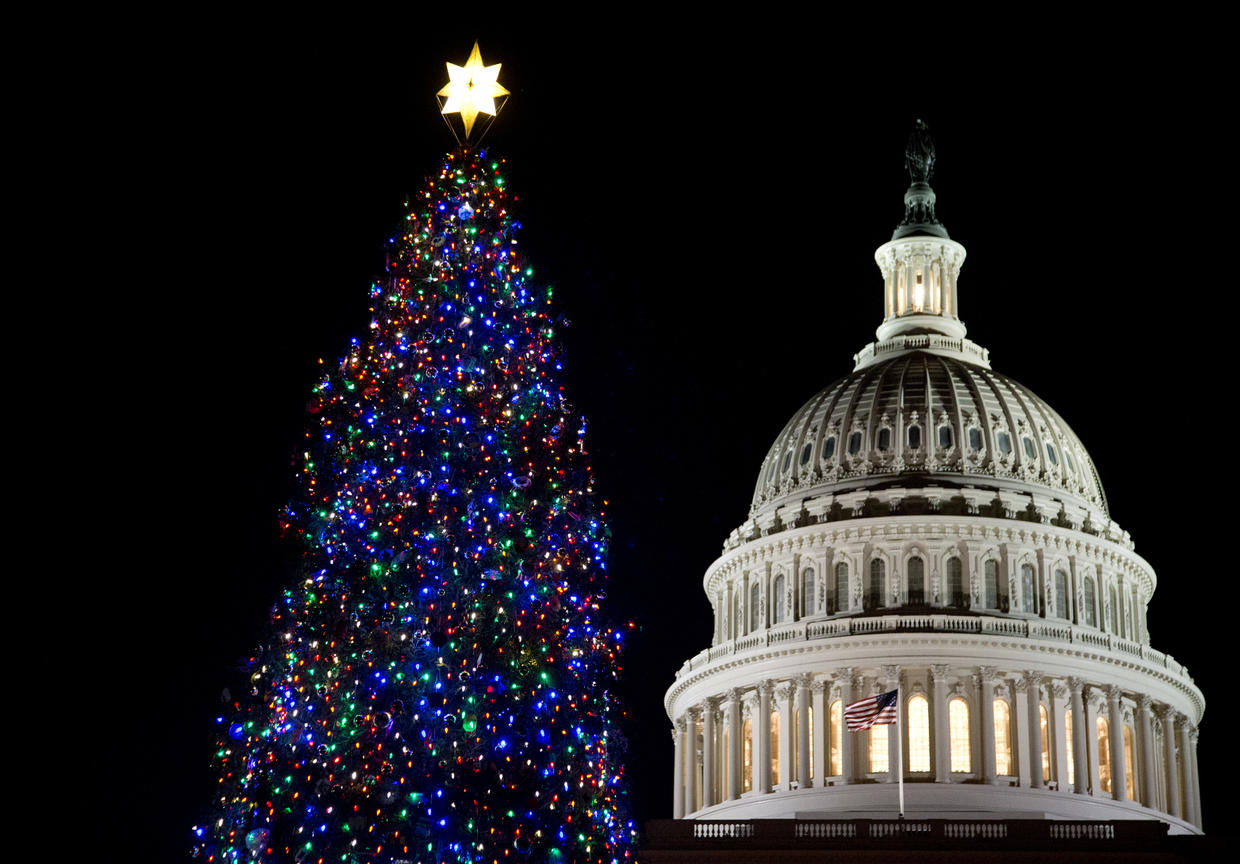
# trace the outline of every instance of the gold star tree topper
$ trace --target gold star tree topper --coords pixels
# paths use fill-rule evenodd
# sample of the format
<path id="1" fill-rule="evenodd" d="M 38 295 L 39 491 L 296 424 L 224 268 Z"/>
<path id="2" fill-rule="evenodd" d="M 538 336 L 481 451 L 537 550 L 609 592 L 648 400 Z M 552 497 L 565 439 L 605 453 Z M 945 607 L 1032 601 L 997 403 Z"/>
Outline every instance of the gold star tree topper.
<path id="1" fill-rule="evenodd" d="M 481 113 L 493 116 L 497 113 L 495 97 L 509 95 L 509 91 L 498 83 L 498 75 L 502 64 L 484 66 L 478 44 L 476 41 L 464 67 L 448 62 L 446 64 L 450 80 L 436 95 L 446 98 L 441 109 L 441 114 L 460 113 L 464 127 L 465 139 L 469 138 L 477 115 Z"/>

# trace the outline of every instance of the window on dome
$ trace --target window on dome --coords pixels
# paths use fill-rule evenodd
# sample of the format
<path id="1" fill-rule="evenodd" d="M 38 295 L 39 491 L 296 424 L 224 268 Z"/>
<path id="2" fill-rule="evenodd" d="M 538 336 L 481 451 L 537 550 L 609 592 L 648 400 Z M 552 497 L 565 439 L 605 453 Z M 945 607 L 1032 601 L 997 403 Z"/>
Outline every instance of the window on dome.
<path id="1" fill-rule="evenodd" d="M 856 431 L 850 435 L 848 443 L 848 451 L 850 455 L 855 455 L 860 452 L 862 436 L 860 432 Z"/>
<path id="2" fill-rule="evenodd" d="M 815 587 L 814 570 L 811 568 L 805 568 L 802 572 L 801 597 L 801 616 L 808 616 L 813 614 L 815 610 Z"/>
<path id="3" fill-rule="evenodd" d="M 948 606 L 963 608 L 967 605 L 963 584 L 962 565 L 961 559 L 956 556 L 947 561 L 947 584 Z"/>
<path id="4" fill-rule="evenodd" d="M 1087 626 L 1095 627 L 1097 619 L 1096 616 L 1096 603 L 1094 582 L 1092 578 L 1087 576 L 1084 581 L 1083 590 L 1084 622 Z"/>
<path id="5" fill-rule="evenodd" d="M 1130 801 L 1135 799 L 1136 775 L 1135 777 L 1134 742 L 1133 729 L 1131 725 L 1123 724 L 1123 743 L 1125 770 L 1125 784 L 1127 797 Z"/>
<path id="6" fill-rule="evenodd" d="M 806 443 L 802 449 L 801 455 L 798 463 L 802 466 L 806 465 L 810 459 L 812 455 L 813 446 L 812 443 Z"/>
<path id="7" fill-rule="evenodd" d="M 785 580 L 783 574 L 776 576 L 773 585 L 773 595 L 771 601 L 771 618 L 773 624 L 777 624 L 782 623 L 783 619 L 785 587 Z"/>
<path id="8" fill-rule="evenodd" d="M 996 773 L 1000 776 L 1009 776 L 1013 774 L 1012 766 L 1011 713 L 1007 700 L 997 699 L 993 701 L 993 718 L 995 747 Z"/>
<path id="9" fill-rule="evenodd" d="M 998 448 L 1001 454 L 1005 456 L 1010 454 L 1012 451 L 1011 439 L 1007 432 L 1003 431 L 999 431 L 996 436 Z"/>
<path id="10" fill-rule="evenodd" d="M 891 434 L 891 430 L 888 428 L 883 428 L 879 430 L 878 439 L 878 449 L 881 451 L 886 451 L 890 448 Z"/>
<path id="11" fill-rule="evenodd" d="M 967 702 L 962 698 L 954 698 L 949 704 L 950 768 L 952 772 L 961 773 L 967 773 L 971 771 L 971 762 L 969 720 L 969 708 Z"/>
<path id="12" fill-rule="evenodd" d="M 885 605 L 884 598 L 885 566 L 883 561 L 879 559 L 873 559 L 870 565 L 870 576 L 866 600 L 866 608 L 871 610 L 880 608 Z"/>
<path id="13" fill-rule="evenodd" d="M 991 559 L 984 562 L 985 604 L 988 609 L 999 609 L 999 566 L 997 561 Z"/>
<path id="14" fill-rule="evenodd" d="M 1056 613 L 1057 617 L 1064 619 L 1069 619 L 1068 588 L 1068 574 L 1062 569 L 1055 570 L 1055 595 Z"/>
<path id="15" fill-rule="evenodd" d="M 750 588 L 749 631 L 753 632 L 759 629 L 760 623 L 760 589 L 758 583 L 754 582 Z"/>
<path id="16" fill-rule="evenodd" d="M 768 469 L 767 476 L 767 482 L 769 483 L 773 480 L 777 463 L 776 461 L 772 461 Z"/>
<path id="17" fill-rule="evenodd" d="M 1054 446 L 1050 442 L 1046 442 L 1045 447 L 1050 463 L 1054 466 L 1058 466 L 1058 460 Z"/>
<path id="18" fill-rule="evenodd" d="M 1107 622 L 1108 628 L 1108 632 L 1117 633 L 1117 616 L 1116 618 L 1117 604 L 1116 593 L 1114 585 L 1109 587 L 1110 601 Z"/>
<path id="19" fill-rule="evenodd" d="M 835 611 L 840 612 L 847 611 L 849 607 L 849 584 L 848 567 L 846 563 L 837 563 L 835 570 Z"/>
<path id="20" fill-rule="evenodd" d="M 915 450 L 921 448 L 921 431 L 920 426 L 914 425 L 908 428 L 908 444 L 909 448 Z"/>
<path id="21" fill-rule="evenodd" d="M 1075 465 L 1070 451 L 1065 449 L 1064 454 L 1065 459 L 1068 469 L 1075 474 L 1076 470 Z"/>
<path id="22" fill-rule="evenodd" d="M 1096 739 L 1100 786 L 1103 792 L 1112 793 L 1112 791 L 1109 739 L 1109 725 L 1107 719 L 1103 717 L 1098 717 L 1096 723 Z"/>
<path id="23" fill-rule="evenodd" d="M 825 460 L 833 457 L 835 448 L 836 440 L 834 436 L 829 436 L 824 445 L 822 458 Z"/>
<path id="24" fill-rule="evenodd" d="M 836 700 L 831 703 L 829 710 L 829 730 L 830 734 L 828 775 L 837 776 L 842 775 L 842 759 L 840 750 L 843 731 L 842 716 L 842 700 Z"/>
<path id="25" fill-rule="evenodd" d="M 949 449 L 953 447 L 953 437 L 952 428 L 947 425 L 939 426 L 938 433 L 938 447 L 941 449 Z"/>
<path id="26" fill-rule="evenodd" d="M 753 770 L 753 722 L 751 718 L 746 718 L 743 722 L 743 744 L 742 767 L 742 791 L 748 792 L 752 790 Z"/>
<path id="27" fill-rule="evenodd" d="M 781 470 L 781 473 L 786 473 L 790 467 L 792 456 L 792 451 L 788 450 L 785 454 Z"/>
<path id="28" fill-rule="evenodd" d="M 930 750 L 929 717 L 928 703 L 924 696 L 919 694 L 911 697 L 907 704 L 908 720 L 909 772 L 927 772 L 931 771 Z"/>
<path id="29" fill-rule="evenodd" d="M 888 771 L 888 731 L 891 724 L 873 725 L 869 731 L 869 773 L 884 773 Z"/>
<path id="30" fill-rule="evenodd" d="M 1048 711 L 1044 705 L 1039 705 L 1041 747 L 1042 777 L 1043 781 L 1049 781 L 1051 776 L 1050 736 Z"/>
<path id="31" fill-rule="evenodd" d="M 1035 588 L 1034 567 L 1030 564 L 1022 564 L 1021 569 L 1022 611 L 1035 614 L 1038 612 L 1037 603 L 1037 592 Z"/>
<path id="32" fill-rule="evenodd" d="M 976 428 L 970 428 L 968 431 L 968 435 L 969 447 L 974 451 L 980 451 L 982 448 L 982 435 L 980 429 Z"/>
<path id="33" fill-rule="evenodd" d="M 1033 460 L 1037 458 L 1037 454 L 1035 446 L 1031 438 L 1027 437 L 1022 437 L 1022 441 L 1025 452 L 1028 459 Z"/>
<path id="34" fill-rule="evenodd" d="M 771 767 L 771 781 L 773 786 L 777 786 L 780 782 L 780 750 L 779 746 L 780 726 L 780 716 L 778 711 L 772 711 L 770 715 L 770 741 Z"/>
<path id="35" fill-rule="evenodd" d="M 924 559 L 918 557 L 910 558 L 907 565 L 908 575 L 908 605 L 924 605 L 925 601 Z"/>

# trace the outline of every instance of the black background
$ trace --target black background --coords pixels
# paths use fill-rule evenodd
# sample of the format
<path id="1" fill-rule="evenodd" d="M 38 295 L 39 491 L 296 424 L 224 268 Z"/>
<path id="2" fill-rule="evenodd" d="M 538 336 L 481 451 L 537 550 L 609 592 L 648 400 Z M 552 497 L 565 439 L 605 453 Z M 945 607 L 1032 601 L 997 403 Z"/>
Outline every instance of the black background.
<path id="1" fill-rule="evenodd" d="M 276 529 L 319 357 L 332 362 L 367 325 L 367 290 L 406 192 L 418 189 L 453 143 L 432 96 L 446 79 L 443 61 L 464 62 L 475 37 L 513 94 L 485 142 L 507 160 L 527 255 L 573 324 L 566 332 L 566 390 L 588 418 L 599 491 L 612 503 L 611 615 L 640 624 L 625 661 L 632 808 L 639 821 L 671 813 L 671 744 L 662 697 L 680 663 L 709 644 L 712 620 L 700 580 L 728 533 L 745 519 L 761 459 L 786 420 L 812 394 L 847 371 L 881 319 L 881 278 L 871 256 L 902 217 L 903 148 L 914 118 L 928 120 L 938 149 L 938 216 L 969 253 L 958 289 L 961 315 L 998 370 L 1030 387 L 1066 417 L 1095 460 L 1115 517 L 1160 578 L 1148 621 L 1153 645 L 1185 663 L 1210 701 L 1199 744 L 1206 829 L 1226 832 L 1233 796 L 1226 784 L 1228 614 L 1234 609 L 1230 346 L 1237 282 L 1224 80 L 1207 21 L 1126 25 L 960 19 L 934 12 L 850 25 L 821 13 L 811 18 L 702 22 L 654 18 L 432 21 L 422 16 L 181 21 L 160 40 L 108 56 L 105 73 L 80 83 L 98 113 L 80 163 L 102 213 L 108 291 L 93 293 L 116 368 L 80 370 L 87 379 L 106 376 L 109 495 L 100 500 L 102 534 L 127 575 L 107 590 L 117 660 L 90 672 L 112 693 L 123 746 L 113 748 L 127 793 L 107 801 L 139 845 L 164 858 L 182 853 L 211 793 L 212 713 L 231 666 L 253 646 L 288 575 Z"/>

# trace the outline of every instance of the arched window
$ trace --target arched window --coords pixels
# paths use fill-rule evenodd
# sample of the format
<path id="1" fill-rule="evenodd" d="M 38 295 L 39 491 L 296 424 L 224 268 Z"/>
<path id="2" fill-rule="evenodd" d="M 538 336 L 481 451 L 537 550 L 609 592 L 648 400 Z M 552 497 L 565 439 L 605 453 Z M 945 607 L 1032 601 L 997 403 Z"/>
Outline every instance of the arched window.
<path id="1" fill-rule="evenodd" d="M 1103 717 L 1098 717 L 1096 723 L 1096 742 L 1100 784 L 1102 791 L 1109 793 L 1112 791 L 1109 740 L 1109 727 L 1107 719 Z"/>
<path id="2" fill-rule="evenodd" d="M 1123 743 L 1125 767 L 1125 779 L 1126 793 L 1128 800 L 1135 800 L 1136 792 L 1136 772 L 1134 756 L 1134 741 L 1132 725 L 1124 724 L 1123 729 Z"/>
<path id="3" fill-rule="evenodd" d="M 825 460 L 829 459 L 833 457 L 836 444 L 836 440 L 834 436 L 829 436 L 824 444 L 822 458 Z"/>
<path id="4" fill-rule="evenodd" d="M 938 427 L 938 448 L 946 450 L 953 448 L 953 431 L 951 425 L 943 425 Z"/>
<path id="5" fill-rule="evenodd" d="M 829 710 L 829 731 L 830 737 L 828 774 L 832 776 L 838 776 L 842 774 L 841 742 L 843 733 L 842 720 L 842 703 L 839 699 L 831 703 Z"/>
<path id="6" fill-rule="evenodd" d="M 907 562 L 908 578 L 908 605 L 924 605 L 925 601 L 924 559 L 918 557 L 913 557 Z"/>
<path id="7" fill-rule="evenodd" d="M 753 632 L 759 629 L 760 623 L 760 588 L 758 582 L 753 582 L 750 588 L 749 631 Z"/>
<path id="8" fill-rule="evenodd" d="M 1062 619 L 1069 619 L 1069 607 L 1068 600 L 1069 596 L 1068 587 L 1068 574 L 1062 569 L 1055 570 L 1055 591 L 1056 615 Z"/>
<path id="9" fill-rule="evenodd" d="M 771 781 L 773 786 L 780 783 L 780 750 L 779 746 L 780 726 L 779 722 L 780 716 L 778 711 L 772 711 L 770 715 L 770 742 L 771 764 Z"/>
<path id="10" fill-rule="evenodd" d="M 870 565 L 870 576 L 866 599 L 866 608 L 871 610 L 880 608 L 885 605 L 884 599 L 885 593 L 885 566 L 883 561 L 879 559 L 873 559 Z"/>
<path id="11" fill-rule="evenodd" d="M 928 703 L 924 696 L 918 694 L 908 699 L 908 714 L 909 772 L 927 772 L 931 771 L 930 752 L 929 718 Z"/>
<path id="12" fill-rule="evenodd" d="M 998 449 L 1002 455 L 1006 456 L 1010 454 L 1012 450 L 1011 440 L 1009 434 L 1005 431 L 999 431 L 996 436 Z"/>
<path id="13" fill-rule="evenodd" d="M 835 570 L 835 611 L 840 612 L 847 611 L 849 607 L 849 588 L 848 565 L 845 563 L 837 563 Z"/>
<path id="14" fill-rule="evenodd" d="M 999 609 L 999 566 L 998 561 L 991 559 L 984 562 L 985 606 L 990 609 Z"/>
<path id="15" fill-rule="evenodd" d="M 803 447 L 799 460 L 799 464 L 803 466 L 807 464 L 812 454 L 813 447 L 812 443 L 806 443 Z"/>
<path id="16" fill-rule="evenodd" d="M 994 734 L 995 742 L 996 774 L 1000 776 L 1008 776 L 1013 774 L 1012 766 L 1011 713 L 1008 703 L 1000 698 L 993 701 Z"/>
<path id="17" fill-rule="evenodd" d="M 773 589 L 771 601 L 771 618 L 773 624 L 778 624 L 782 622 L 785 602 L 785 577 L 781 574 L 775 577 L 773 584 Z"/>
<path id="18" fill-rule="evenodd" d="M 1096 603 L 1094 583 L 1093 579 L 1087 576 L 1084 581 L 1083 592 L 1084 618 L 1084 622 L 1087 626 L 1096 627 Z"/>
<path id="19" fill-rule="evenodd" d="M 879 430 L 877 445 L 878 450 L 883 451 L 890 449 L 891 431 L 889 428 L 884 427 Z"/>
<path id="20" fill-rule="evenodd" d="M 966 606 L 966 599 L 963 585 L 962 568 L 962 563 L 959 557 L 954 557 L 947 560 L 947 583 L 948 605 L 953 607 L 962 608 Z"/>
<path id="21" fill-rule="evenodd" d="M 1032 565 L 1026 563 L 1021 566 L 1022 611 L 1033 614 L 1037 614 L 1037 593 L 1035 587 L 1034 569 Z"/>
<path id="22" fill-rule="evenodd" d="M 982 437 L 981 430 L 975 427 L 968 429 L 968 437 L 970 449 L 974 451 L 980 451 L 982 448 Z"/>
<path id="23" fill-rule="evenodd" d="M 790 466 L 792 457 L 792 452 L 793 451 L 789 450 L 785 453 L 781 469 L 781 473 L 787 472 Z"/>
<path id="24" fill-rule="evenodd" d="M 1066 757 L 1068 780 L 1069 785 L 1074 787 L 1075 783 L 1074 747 L 1073 738 L 1072 709 L 1065 709 L 1065 737 Z"/>
<path id="25" fill-rule="evenodd" d="M 1107 622 L 1108 624 L 1108 632 L 1113 633 L 1117 633 L 1116 618 L 1117 601 L 1115 588 L 1113 584 L 1109 588 L 1110 602 Z"/>
<path id="26" fill-rule="evenodd" d="M 801 616 L 807 616 L 814 614 L 815 610 L 815 576 L 813 568 L 806 568 L 802 570 L 801 591 Z"/>
<path id="27" fill-rule="evenodd" d="M 908 428 L 907 436 L 908 438 L 908 447 L 912 450 L 918 450 L 921 446 L 921 431 L 920 426 L 913 425 Z"/>
<path id="28" fill-rule="evenodd" d="M 1044 705 L 1039 705 L 1041 749 L 1041 763 L 1042 777 L 1044 781 L 1049 781 L 1051 777 L 1050 735 L 1048 711 Z"/>
<path id="29" fill-rule="evenodd" d="M 746 718 L 743 723 L 743 746 L 742 769 L 742 791 L 752 791 L 753 767 L 753 722 L 751 718 Z"/>
<path id="30" fill-rule="evenodd" d="M 888 736 L 889 724 L 871 726 L 869 733 L 869 773 L 882 773 L 888 771 Z"/>
<path id="31" fill-rule="evenodd" d="M 951 762 L 950 768 L 952 772 L 961 773 L 971 772 L 970 734 L 969 727 L 969 710 L 967 702 L 962 698 L 954 698 L 949 704 L 949 731 Z"/>
<path id="32" fill-rule="evenodd" d="M 1026 436 L 1022 438 L 1022 441 L 1026 455 L 1029 460 L 1035 460 L 1037 456 L 1037 452 L 1032 439 Z"/>
<path id="33" fill-rule="evenodd" d="M 1050 442 L 1046 442 L 1045 447 L 1050 463 L 1054 466 L 1058 466 L 1058 461 L 1056 451 L 1054 447 Z"/>
<path id="34" fill-rule="evenodd" d="M 855 455 L 860 452 L 862 436 L 860 431 L 855 431 L 849 436 L 848 445 L 848 453 L 851 455 Z"/>

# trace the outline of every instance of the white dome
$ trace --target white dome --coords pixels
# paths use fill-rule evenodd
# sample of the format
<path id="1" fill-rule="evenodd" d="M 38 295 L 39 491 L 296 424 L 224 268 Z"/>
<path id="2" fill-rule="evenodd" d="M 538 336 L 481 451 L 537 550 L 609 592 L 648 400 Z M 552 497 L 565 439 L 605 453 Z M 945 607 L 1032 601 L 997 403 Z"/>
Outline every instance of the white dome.
<path id="1" fill-rule="evenodd" d="M 1071 522 L 1099 526 L 1107 520 L 1106 500 L 1091 458 L 1069 426 L 1046 402 L 1015 381 L 989 369 L 955 357 L 912 350 L 859 369 L 823 389 L 796 412 L 774 442 L 762 464 L 751 506 L 751 515 L 794 506 L 818 496 L 895 484 L 940 488 L 947 499 L 953 490 L 967 487 L 1019 493 L 1036 489 L 1061 501 Z"/>

